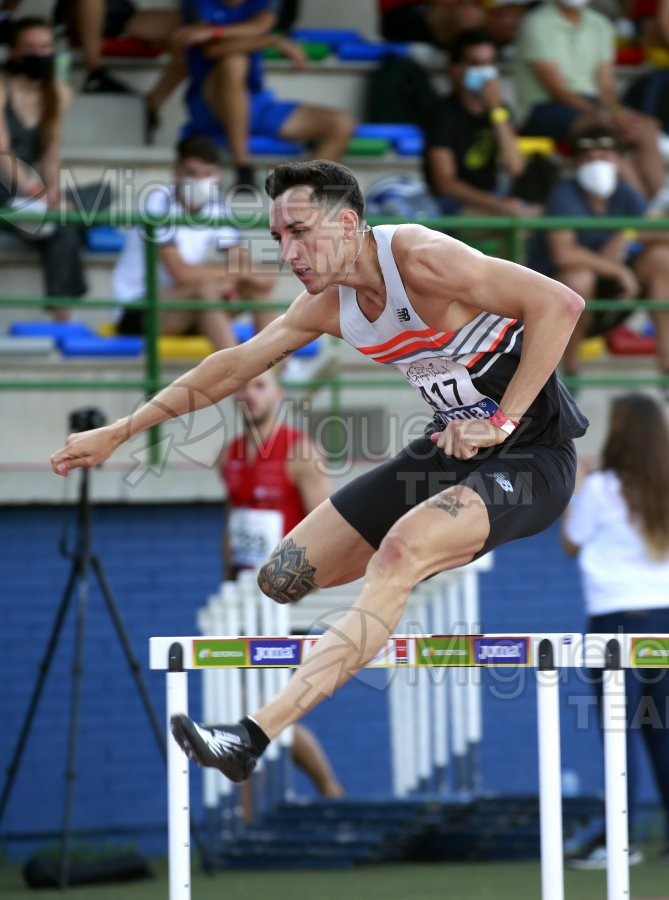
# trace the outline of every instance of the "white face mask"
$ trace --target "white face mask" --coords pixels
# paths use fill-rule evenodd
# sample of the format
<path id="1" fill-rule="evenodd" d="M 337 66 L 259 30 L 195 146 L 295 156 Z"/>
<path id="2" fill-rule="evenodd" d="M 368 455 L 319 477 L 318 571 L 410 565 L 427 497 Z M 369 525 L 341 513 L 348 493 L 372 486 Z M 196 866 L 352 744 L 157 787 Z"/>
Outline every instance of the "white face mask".
<path id="1" fill-rule="evenodd" d="M 579 9 L 583 8 L 589 4 L 589 0 L 557 0 L 558 4 L 570 8 L 575 9 Z"/>
<path id="2" fill-rule="evenodd" d="M 585 191 L 598 197 L 607 198 L 611 196 L 616 189 L 618 174 L 616 165 L 608 160 L 592 160 L 581 165 L 576 172 L 576 180 Z"/>
<path id="3" fill-rule="evenodd" d="M 215 175 L 202 178 L 186 178 L 180 181 L 180 193 L 183 202 L 191 209 L 198 210 L 215 197 L 218 179 Z"/>

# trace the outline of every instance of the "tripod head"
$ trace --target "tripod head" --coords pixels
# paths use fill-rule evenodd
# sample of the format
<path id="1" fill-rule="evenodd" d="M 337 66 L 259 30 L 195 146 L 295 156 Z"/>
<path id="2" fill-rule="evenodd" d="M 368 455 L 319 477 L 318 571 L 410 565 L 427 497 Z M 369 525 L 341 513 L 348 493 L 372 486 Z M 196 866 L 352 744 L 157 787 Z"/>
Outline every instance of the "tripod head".
<path id="1" fill-rule="evenodd" d="M 77 518 L 75 542 L 75 548 L 71 552 L 67 547 L 66 533 L 61 536 L 60 549 L 62 555 L 69 558 L 74 558 L 78 555 L 84 554 L 88 556 L 90 549 L 90 516 L 89 493 L 89 470 L 81 467 L 80 474 L 79 496 L 77 504 Z M 106 417 L 102 411 L 94 407 L 82 407 L 71 412 L 68 421 L 70 433 L 79 433 L 101 427 L 106 424 Z"/>

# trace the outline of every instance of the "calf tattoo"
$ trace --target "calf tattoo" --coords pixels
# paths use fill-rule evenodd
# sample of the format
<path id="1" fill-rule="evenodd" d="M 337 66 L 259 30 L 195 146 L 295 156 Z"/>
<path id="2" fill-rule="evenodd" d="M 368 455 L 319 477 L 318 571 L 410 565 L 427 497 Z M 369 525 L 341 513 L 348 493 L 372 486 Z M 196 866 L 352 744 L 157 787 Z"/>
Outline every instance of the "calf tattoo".
<path id="1" fill-rule="evenodd" d="M 457 517 L 458 513 L 465 506 L 452 495 L 442 493 L 431 498 L 426 501 L 425 507 L 438 508 L 443 510 L 453 517 Z"/>
<path id="2" fill-rule="evenodd" d="M 274 551 L 267 562 L 260 570 L 258 576 L 258 584 L 263 593 L 280 603 L 292 603 L 299 600 L 316 587 L 314 576 L 317 569 L 306 560 L 306 547 L 298 547 L 291 538 L 285 538 Z"/>

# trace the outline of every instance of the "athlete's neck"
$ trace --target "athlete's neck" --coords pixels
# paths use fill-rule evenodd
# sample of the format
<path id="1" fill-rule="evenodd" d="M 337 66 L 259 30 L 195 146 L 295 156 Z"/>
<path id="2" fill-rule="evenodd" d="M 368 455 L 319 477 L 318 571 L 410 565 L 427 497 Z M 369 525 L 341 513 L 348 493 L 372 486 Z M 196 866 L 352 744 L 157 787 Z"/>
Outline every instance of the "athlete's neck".
<path id="1" fill-rule="evenodd" d="M 246 421 L 244 424 L 244 434 L 248 450 L 257 450 L 260 446 L 265 445 L 273 432 L 278 426 L 278 422 L 274 413 L 270 413 L 260 420 L 253 422 Z"/>
<path id="2" fill-rule="evenodd" d="M 362 232 L 361 241 L 353 261 L 343 279 L 336 283 L 355 289 L 359 300 L 363 299 L 368 304 L 381 310 L 385 307 L 386 299 L 386 287 L 378 257 L 377 246 L 371 228 Z"/>

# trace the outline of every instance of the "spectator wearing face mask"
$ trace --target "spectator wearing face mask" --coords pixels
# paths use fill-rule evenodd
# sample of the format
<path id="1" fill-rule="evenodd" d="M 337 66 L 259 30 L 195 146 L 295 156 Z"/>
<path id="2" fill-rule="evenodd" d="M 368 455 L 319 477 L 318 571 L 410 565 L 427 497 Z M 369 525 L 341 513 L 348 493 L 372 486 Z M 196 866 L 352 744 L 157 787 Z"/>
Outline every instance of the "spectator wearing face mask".
<path id="1" fill-rule="evenodd" d="M 586 299 L 666 299 L 669 295 L 669 238 L 666 232 L 640 231 L 634 234 L 624 230 L 594 229 L 578 231 L 567 228 L 535 233 L 528 252 L 528 266 L 560 281 L 578 292 Z M 647 200 L 620 177 L 620 156 L 616 132 L 602 125 L 594 125 L 577 132 L 574 142 L 574 175 L 560 178 L 548 198 L 544 214 L 559 217 L 645 216 Z M 563 369 L 566 375 L 577 375 L 579 368 L 579 345 L 584 338 L 605 334 L 629 316 L 630 312 L 586 311 L 582 315 L 567 346 L 563 359 Z M 657 336 L 658 365 L 662 374 L 669 374 L 669 313 L 656 312 L 652 314 Z"/>
<path id="2" fill-rule="evenodd" d="M 170 335 L 198 333 L 208 337 L 217 350 L 236 344 L 223 301 L 235 299 L 260 300 L 269 299 L 276 277 L 251 263 L 241 245 L 242 235 L 234 228 L 216 224 L 228 211 L 219 197 L 221 170 L 218 148 L 208 138 L 195 135 L 182 140 L 177 146 L 174 183 L 161 185 L 148 195 L 142 211 L 163 221 L 175 216 L 195 215 L 211 224 L 162 225 L 154 233 L 159 261 L 158 275 L 160 299 L 203 301 L 210 305 L 204 310 L 162 310 L 160 316 L 160 333 Z M 145 264 L 145 232 L 140 227 L 130 233 L 114 270 L 113 283 L 115 296 L 124 306 L 116 328 L 120 334 L 144 334 L 146 314 L 132 305 L 146 297 Z M 270 311 L 254 313 L 256 331 L 262 328 L 277 315 Z M 222 261 L 209 261 L 217 250 L 226 253 Z"/>
<path id="3" fill-rule="evenodd" d="M 620 160 L 627 181 L 648 198 L 654 196 L 664 184 L 664 164 L 658 145 L 659 125 L 657 120 L 621 105 L 615 81 L 615 33 L 612 23 L 602 14 L 587 8 L 588 0 L 548 0 L 524 16 L 520 30 L 515 63 L 516 88 L 523 133 L 551 137 L 559 141 L 569 140 L 577 130 L 596 123 L 605 124 L 627 148 L 628 159 Z"/>
<path id="4" fill-rule="evenodd" d="M 449 75 L 453 88 L 452 93 L 437 102 L 426 131 L 425 171 L 426 181 L 445 214 L 453 214 L 463 211 L 475 214 L 527 215 L 537 211 L 514 194 L 514 180 L 523 174 L 526 162 L 519 148 L 511 113 L 503 98 L 499 74 L 496 67 L 496 48 L 490 35 L 484 29 L 470 29 L 460 33 L 452 44 L 449 56 Z M 505 193 L 500 187 L 503 179 L 511 180 L 511 189 Z"/>
<path id="5" fill-rule="evenodd" d="M 60 158 L 62 125 L 71 103 L 71 90 L 56 77 L 54 61 L 54 35 L 51 26 L 41 17 L 24 17 L 13 22 L 5 73 L 0 79 L 0 207 L 24 208 L 36 212 L 64 209 L 67 203 L 60 190 Z M 86 292 L 79 231 L 76 226 L 47 223 L 35 225 L 17 224 L 8 226 L 21 238 L 34 244 L 41 256 L 45 296 L 78 298 Z M 69 309 L 46 306 L 57 322 L 69 319 Z"/>

